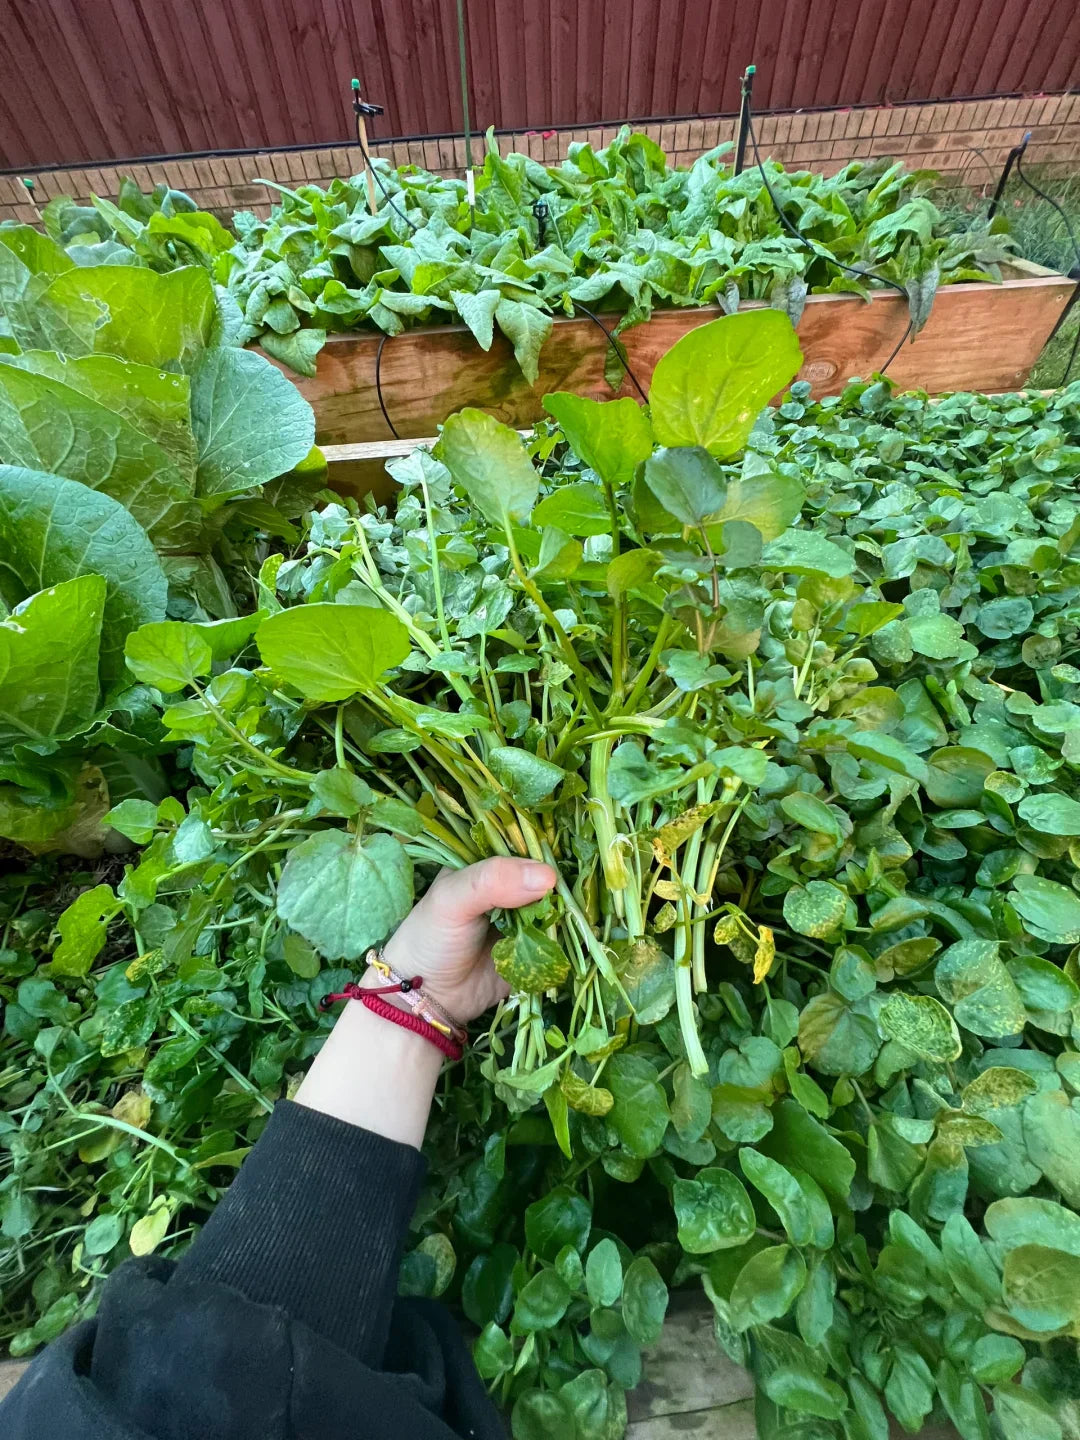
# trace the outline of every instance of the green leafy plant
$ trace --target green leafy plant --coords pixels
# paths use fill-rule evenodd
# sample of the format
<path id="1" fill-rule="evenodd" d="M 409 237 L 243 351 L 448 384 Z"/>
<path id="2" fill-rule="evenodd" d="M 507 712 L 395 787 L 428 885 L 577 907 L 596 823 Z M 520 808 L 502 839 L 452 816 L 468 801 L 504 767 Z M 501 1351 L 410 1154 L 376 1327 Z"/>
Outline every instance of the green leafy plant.
<path id="1" fill-rule="evenodd" d="M 331 505 L 312 518 L 303 554 L 261 566 L 262 617 L 214 651 L 197 625 L 159 621 L 128 636 L 125 661 L 189 749 L 194 780 L 183 799 L 117 806 L 109 820 L 141 848 L 121 876 L 92 874 L 60 914 L 41 870 L 5 882 L 2 1237 L 6 1326 L 25 1353 L 93 1304 L 98 1278 L 129 1252 L 181 1246 L 331 1023 L 317 1011 L 438 866 L 509 852 L 553 860 L 561 879 L 552 901 L 501 921 L 495 960 L 514 988 L 437 1102 L 428 1139 L 430 1169 L 400 1281 L 405 1292 L 446 1295 L 477 1329 L 476 1362 L 521 1439 L 616 1435 L 673 1286 L 702 1285 L 724 1350 L 755 1374 L 757 1431 L 862 1437 L 948 1418 L 967 1440 L 1075 1433 L 1079 938 L 1072 725 L 1076 702 L 1079 386 L 1050 397 L 898 396 L 878 380 L 816 405 L 798 385 L 776 412 L 756 409 L 799 364 L 789 324 L 773 311 L 718 320 L 705 353 L 676 348 L 657 369 L 649 409 L 559 395 L 529 446 L 474 411 L 450 419 L 438 446 L 394 465 L 402 489 L 393 514 Z"/>
<path id="2" fill-rule="evenodd" d="M 900 163 L 856 161 L 829 177 L 766 163 L 770 187 L 808 244 L 795 239 L 779 218 L 756 166 L 734 176 L 725 144 L 705 154 L 686 170 L 672 169 L 654 141 L 625 127 L 605 150 L 575 143 L 560 166 L 546 168 L 523 154 L 501 155 L 492 135 L 471 206 L 464 182 L 376 160 L 380 181 L 379 208 L 372 216 L 361 177 L 293 190 L 265 181 L 282 198 L 267 221 L 243 211 L 232 218 L 239 241 L 228 248 L 213 216 L 182 214 L 167 223 L 136 191 L 122 194 L 118 205 L 94 200 L 110 244 L 159 269 L 200 258 L 243 310 L 243 336 L 301 374 L 311 375 L 327 332 L 370 326 L 392 336 L 412 325 L 461 320 L 486 351 L 497 328 L 511 341 L 520 370 L 532 382 L 554 316 L 596 306 L 622 315 L 615 335 L 648 318 L 655 307 L 719 304 L 730 312 L 744 299 L 766 300 L 798 322 L 808 293 L 869 294 L 889 282 L 907 289 L 915 332 L 926 322 L 938 284 L 996 279 L 1015 252 L 1005 216 L 990 223 L 959 212 L 946 224 L 927 193 L 938 178 L 931 172 L 906 172 Z M 80 222 L 58 207 L 49 233 L 72 232 Z M 624 372 L 614 352 L 607 367 L 616 388 Z"/>
<path id="3" fill-rule="evenodd" d="M 134 628 L 178 614 L 209 625 L 210 644 L 221 640 L 212 622 L 227 621 L 254 601 L 246 571 L 266 537 L 299 538 L 294 525 L 315 487 L 301 476 L 273 484 L 309 459 L 314 435 L 313 414 L 293 386 L 261 356 L 239 349 L 226 335 L 227 319 L 206 270 L 189 266 L 161 274 L 133 265 L 86 263 L 28 226 L 0 230 L 0 307 L 10 334 L 0 358 L 0 836 L 30 846 L 99 851 L 110 797 L 163 798 L 165 780 L 153 757 L 161 745 L 161 731 L 144 687 L 133 685 L 123 658 L 125 641 Z M 232 579 L 250 592 L 233 595 Z"/>

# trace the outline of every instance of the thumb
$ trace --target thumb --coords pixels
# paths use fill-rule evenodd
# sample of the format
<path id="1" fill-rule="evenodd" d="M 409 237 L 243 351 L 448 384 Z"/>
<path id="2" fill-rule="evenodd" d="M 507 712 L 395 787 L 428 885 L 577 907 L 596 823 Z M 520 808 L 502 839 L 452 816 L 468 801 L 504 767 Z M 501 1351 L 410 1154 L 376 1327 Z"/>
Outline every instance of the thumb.
<path id="1" fill-rule="evenodd" d="M 446 925 L 466 925 L 486 915 L 494 908 L 516 909 L 535 902 L 552 889 L 556 882 L 556 873 L 550 866 L 533 861 L 508 857 L 494 857 L 459 870 L 443 874 L 428 894 L 437 918 Z"/>

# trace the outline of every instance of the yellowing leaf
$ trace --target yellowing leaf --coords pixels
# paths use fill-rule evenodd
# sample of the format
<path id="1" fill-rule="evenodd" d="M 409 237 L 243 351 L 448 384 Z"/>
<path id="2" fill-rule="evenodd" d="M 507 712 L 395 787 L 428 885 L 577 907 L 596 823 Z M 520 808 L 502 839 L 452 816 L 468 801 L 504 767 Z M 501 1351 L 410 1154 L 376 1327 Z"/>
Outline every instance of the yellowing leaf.
<path id="1" fill-rule="evenodd" d="M 754 958 L 753 980 L 755 984 L 761 983 L 771 971 L 776 955 L 775 937 L 772 929 L 766 926 L 759 926 L 757 946 Z"/>
<path id="2" fill-rule="evenodd" d="M 159 1196 L 150 1211 L 136 1222 L 129 1235 L 129 1246 L 133 1255 L 142 1256 L 153 1253 L 164 1238 L 168 1230 L 171 1219 L 171 1214 L 167 1201 Z"/>

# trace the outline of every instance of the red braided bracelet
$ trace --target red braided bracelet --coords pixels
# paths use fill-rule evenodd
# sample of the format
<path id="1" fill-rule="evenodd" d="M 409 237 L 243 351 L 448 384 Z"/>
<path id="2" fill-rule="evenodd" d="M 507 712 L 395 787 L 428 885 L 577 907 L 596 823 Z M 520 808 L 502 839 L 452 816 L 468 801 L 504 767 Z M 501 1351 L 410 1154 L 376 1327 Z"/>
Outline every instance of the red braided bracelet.
<path id="1" fill-rule="evenodd" d="M 383 999 L 382 994 L 400 990 L 400 986 L 392 986 L 379 989 L 365 988 L 354 982 L 349 982 L 343 991 L 325 996 L 321 999 L 319 1008 L 325 1010 L 333 1003 L 340 1000 L 357 1000 L 375 1014 L 427 1040 L 450 1060 L 457 1061 L 462 1058 L 463 1050 L 462 1046 L 414 1013 L 403 1010 Z"/>

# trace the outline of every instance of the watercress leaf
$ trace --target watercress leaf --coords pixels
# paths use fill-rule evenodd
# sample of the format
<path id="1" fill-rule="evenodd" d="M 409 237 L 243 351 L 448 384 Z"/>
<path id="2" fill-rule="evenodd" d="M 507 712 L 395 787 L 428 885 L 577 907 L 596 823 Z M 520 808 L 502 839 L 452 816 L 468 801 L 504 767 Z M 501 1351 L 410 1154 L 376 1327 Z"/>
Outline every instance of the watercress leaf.
<path id="1" fill-rule="evenodd" d="M 762 1194 L 777 1213 L 789 1238 L 794 1245 L 802 1246 L 810 1243 L 813 1232 L 810 1214 L 803 1191 L 795 1177 L 781 1164 L 753 1149 L 743 1148 L 739 1153 L 740 1166 L 747 1178 Z"/>
<path id="2" fill-rule="evenodd" d="M 138 996 L 122 1002 L 108 1014 L 99 1042 L 100 1051 L 103 1056 L 118 1055 L 146 1043 L 153 1034 L 159 1014 L 160 1003 L 155 996 Z"/>
<path id="3" fill-rule="evenodd" d="M 592 1223 L 592 1210 L 587 1200 L 566 1187 L 560 1185 L 526 1208 L 524 1221 L 526 1240 L 531 1250 L 542 1260 L 553 1261 L 564 1246 L 571 1245 L 576 1252 L 582 1252 L 587 1244 Z"/>
<path id="4" fill-rule="evenodd" d="M 732 1322 L 738 1331 L 782 1317 L 791 1308 L 806 1282 L 807 1271 L 805 1262 L 800 1252 L 787 1244 L 766 1248 L 751 1256 L 739 1273 L 732 1289 L 730 1303 Z"/>
<path id="5" fill-rule="evenodd" d="M 629 487 L 639 464 L 650 456 L 653 446 L 652 428 L 648 416 L 638 402 L 630 398 L 600 402 L 569 392 L 556 392 L 543 396 L 543 406 L 558 424 L 575 455 L 599 476 L 604 483 L 616 489 Z M 606 523 L 603 531 L 570 531 L 579 534 L 605 533 L 610 526 Z M 553 516 L 552 523 L 560 522 Z"/>
<path id="6" fill-rule="evenodd" d="M 1037 1244 L 1026 1244 L 1013 1249 L 1005 1256 L 1002 1280 L 1002 1297 L 1011 1314 L 1027 1329 L 1040 1333 L 1061 1331 L 1080 1318 L 1080 1257 Z"/>
<path id="7" fill-rule="evenodd" d="M 469 1320 L 480 1327 L 496 1322 L 501 1324 L 509 1317 L 513 1301 L 513 1280 L 515 1268 L 519 1262 L 518 1252 L 511 1245 L 499 1242 L 487 1252 L 475 1257 L 465 1275 L 462 1287 L 462 1307 Z"/>
<path id="8" fill-rule="evenodd" d="M 1062 1440 L 1062 1427 L 1049 1403 L 1030 1387 L 1010 1383 L 1000 1383 L 993 1388 L 993 1414 L 1005 1440 Z"/>
<path id="9" fill-rule="evenodd" d="M 1011 1380 L 1023 1366 L 1027 1358 L 1023 1345 L 1011 1335 L 986 1334 L 974 1343 L 970 1357 L 970 1364 L 973 1378 L 981 1384 L 988 1385 Z"/>
<path id="10" fill-rule="evenodd" d="M 816 531 L 795 529 L 770 540 L 762 550 L 762 563 L 765 567 L 783 572 L 807 575 L 823 575 L 833 579 L 841 579 L 852 574 L 855 564 L 853 557 L 843 548 Z"/>
<path id="11" fill-rule="evenodd" d="M 532 511 L 532 524 L 541 529 L 549 525 L 557 527 L 569 535 L 587 537 L 611 533 L 611 517 L 602 490 L 594 484 L 581 483 L 560 487 L 540 501 Z"/>
<path id="12" fill-rule="evenodd" d="M 946 1008 L 932 996 L 914 995 L 899 992 L 891 995 L 879 1011 L 878 1022 L 883 1032 L 890 1038 L 899 1042 L 922 1059 L 937 1064 L 946 1064 L 958 1058 L 962 1050 L 962 1043 L 955 1022 Z"/>
<path id="13" fill-rule="evenodd" d="M 619 1299 L 623 1286 L 623 1266 L 618 1246 L 612 1238 L 606 1236 L 591 1249 L 585 1263 L 585 1279 L 588 1296 L 594 1306 L 603 1307 L 613 1306 Z"/>
<path id="14" fill-rule="evenodd" d="M 677 1179 L 672 1186 L 672 1198 L 678 1224 L 679 1242 L 688 1254 L 703 1254 L 740 1247 L 754 1235 L 757 1223 L 750 1197 L 741 1182 L 731 1171 L 720 1168 L 705 1168 L 693 1179 Z"/>
<path id="15" fill-rule="evenodd" d="M 472 1353 L 474 1363 L 481 1378 L 488 1380 L 496 1379 L 512 1368 L 514 1361 L 514 1351 L 512 1342 L 502 1329 L 493 1322 L 489 1322 L 483 1329 L 474 1343 Z"/>
<path id="16" fill-rule="evenodd" d="M 507 786 L 516 803 L 529 809 L 546 800 L 567 775 L 561 767 L 518 747 L 508 746 L 496 746 L 488 753 L 488 760 L 495 773 Z"/>
<path id="17" fill-rule="evenodd" d="M 668 1303 L 668 1289 L 652 1261 L 648 1257 L 638 1256 L 627 1268 L 622 1288 L 622 1317 L 628 1334 L 641 1345 L 650 1344 L 658 1338 L 662 1330 Z"/>
<path id="18" fill-rule="evenodd" d="M 812 880 L 805 886 L 794 886 L 784 895 L 783 910 L 785 921 L 800 934 L 816 938 L 832 935 L 843 922 L 847 909 L 847 898 L 843 891 L 826 881 Z"/>
<path id="19" fill-rule="evenodd" d="M 728 480 L 725 500 L 720 510 L 710 518 L 709 535 L 715 550 L 719 541 L 718 528 L 732 521 L 749 522 L 760 534 L 764 542 L 772 541 L 782 535 L 797 518 L 805 500 L 805 487 L 797 477 L 780 473 L 753 452 L 747 452 L 740 474 Z"/>
<path id="20" fill-rule="evenodd" d="M 1017 874 L 1012 881 L 1014 889 L 1010 898 L 1017 912 L 1037 936 L 1059 944 L 1074 944 L 1080 941 L 1080 896 L 1072 889 L 1039 875 Z"/>
<path id="21" fill-rule="evenodd" d="M 54 951 L 50 968 L 53 973 L 81 978 L 88 973 L 105 943 L 109 922 L 120 907 L 111 886 L 102 884 L 82 892 L 62 913 L 56 923 L 60 940 Z"/>
<path id="22" fill-rule="evenodd" d="M 1025 1103 L 1023 1111 L 1023 1134 L 1029 1157 L 1070 1206 L 1080 1209 L 1080 1105 L 1060 1090 L 1047 1090 L 1036 1094 Z"/>
<path id="23" fill-rule="evenodd" d="M 130 798 L 113 807 L 104 818 L 103 822 L 136 844 L 145 845 L 152 839 L 157 825 L 157 805 L 150 801 Z"/>
<path id="24" fill-rule="evenodd" d="M 684 525 L 698 526 L 720 509 L 724 502 L 726 490 L 722 468 L 705 449 L 699 446 L 660 448 L 646 461 L 644 469 L 645 483 L 664 509 Z"/>
<path id="25" fill-rule="evenodd" d="M 984 1224 L 988 1234 L 1002 1247 L 1007 1250 L 1026 1245 L 1042 1246 L 1080 1257 L 1080 1216 L 1053 1200 L 1024 1196 L 996 1200 L 988 1207 L 984 1217 Z"/>
<path id="26" fill-rule="evenodd" d="M 84 1252 L 90 1256 L 102 1256 L 112 1251 L 123 1236 L 125 1227 L 121 1216 L 114 1213 L 104 1213 L 97 1216 L 87 1227 L 83 1236 Z"/>
<path id="27" fill-rule="evenodd" d="M 355 960 L 369 948 L 382 943 L 408 914 L 413 902 L 413 865 L 398 839 L 379 832 L 363 840 L 344 831 L 324 830 L 311 835 L 288 852 L 277 891 L 277 912 L 284 921 L 313 945 L 325 959 Z"/>
<path id="28" fill-rule="evenodd" d="M 160 1195 L 154 1202 L 149 1212 L 138 1219 L 132 1227 L 128 1239 L 130 1251 L 136 1258 L 153 1253 L 165 1238 L 171 1221 L 171 1212 L 166 1198 Z"/>
<path id="29" fill-rule="evenodd" d="M 307 699 L 323 702 L 340 701 L 373 688 L 386 671 L 400 664 L 410 652 L 409 634 L 404 624 L 389 612 L 367 606 L 315 603 L 284 610 L 263 621 L 255 635 L 263 662 Z"/>
<path id="30" fill-rule="evenodd" d="M 210 672 L 213 660 L 211 647 L 197 626 L 186 622 L 163 621 L 145 625 L 128 636 L 125 647 L 126 664 L 137 679 L 166 693 L 180 692 L 198 678 Z"/>
<path id="31" fill-rule="evenodd" d="M 657 363 L 649 390 L 650 409 L 655 436 L 661 446 L 700 446 L 722 459 L 742 448 L 762 407 L 794 377 L 803 359 L 790 321 L 777 311 L 764 309 L 732 314 L 699 326 L 684 335 Z"/>
<path id="32" fill-rule="evenodd" d="M 555 1327 L 562 1318 L 571 1300 L 571 1291 L 562 1278 L 555 1270 L 546 1268 L 541 1270 L 526 1283 L 518 1295 L 514 1309 L 513 1328 L 518 1334 Z"/>
<path id="33" fill-rule="evenodd" d="M 498 974 L 516 991 L 531 994 L 538 994 L 562 985 L 570 971 L 570 962 L 559 944 L 537 927 L 520 923 L 512 933 L 499 939 L 492 948 L 493 963 Z"/>
<path id="34" fill-rule="evenodd" d="M 1055 835 L 1080 836 L 1080 802 L 1057 792 L 1043 792 L 1027 796 L 1018 803 L 1017 812 L 1022 820 L 1040 833 Z"/>
<path id="35" fill-rule="evenodd" d="M 312 794 L 325 812 L 340 816 L 350 818 L 373 804 L 376 795 L 365 781 L 348 769 L 336 767 L 319 773 L 311 783 Z"/>
<path id="36" fill-rule="evenodd" d="M 517 433 L 480 410 L 467 407 L 449 418 L 444 426 L 437 450 L 438 457 L 444 462 L 473 505 L 491 522 L 506 528 L 512 523 L 523 524 L 529 520 L 539 492 L 539 477 Z"/>
<path id="37" fill-rule="evenodd" d="M 578 1432 L 574 1417 L 562 1393 L 529 1388 L 516 1399 L 512 1413 L 511 1424 L 514 1440 L 577 1440 Z"/>
<path id="38" fill-rule="evenodd" d="M 604 1084 L 614 1097 L 612 1107 L 606 1118 L 606 1123 L 631 1155 L 647 1158 L 659 1151 L 670 1117 L 667 1098 L 656 1077 L 656 1070 L 648 1061 L 639 1056 L 620 1053 L 612 1056 L 604 1072 Z"/>

